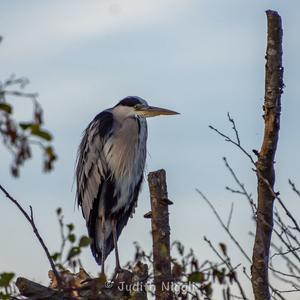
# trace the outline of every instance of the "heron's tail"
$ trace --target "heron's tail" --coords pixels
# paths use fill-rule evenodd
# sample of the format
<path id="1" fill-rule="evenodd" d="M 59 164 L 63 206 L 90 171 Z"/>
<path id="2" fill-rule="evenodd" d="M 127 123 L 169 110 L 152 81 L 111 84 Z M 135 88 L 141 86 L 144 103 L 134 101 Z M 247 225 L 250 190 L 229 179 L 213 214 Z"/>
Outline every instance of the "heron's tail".
<path id="1" fill-rule="evenodd" d="M 100 266 L 102 262 L 102 257 L 104 254 L 104 261 L 110 253 L 114 248 L 114 247 L 111 224 L 107 221 L 105 222 L 106 232 L 105 237 L 101 231 L 101 227 L 100 222 L 97 221 L 94 227 L 95 228 L 94 232 L 89 231 L 90 238 L 92 239 L 91 246 L 92 253 L 96 261 Z M 103 251 L 104 248 L 104 253 Z"/>
<path id="2" fill-rule="evenodd" d="M 110 253 L 114 248 L 114 245 L 112 231 L 111 221 L 105 221 L 105 227 L 106 233 L 104 238 L 103 234 L 100 228 L 101 228 L 99 218 L 96 222 L 96 226 L 92 226 L 95 230 L 95 232 L 89 232 L 90 236 L 92 240 L 91 247 L 92 252 L 95 259 L 100 266 L 102 261 L 102 256 L 104 255 L 104 261 Z M 118 239 L 123 229 L 126 225 L 131 214 L 131 209 L 126 212 L 121 214 L 116 225 L 117 239 Z M 102 251 L 104 244 L 104 253 Z"/>

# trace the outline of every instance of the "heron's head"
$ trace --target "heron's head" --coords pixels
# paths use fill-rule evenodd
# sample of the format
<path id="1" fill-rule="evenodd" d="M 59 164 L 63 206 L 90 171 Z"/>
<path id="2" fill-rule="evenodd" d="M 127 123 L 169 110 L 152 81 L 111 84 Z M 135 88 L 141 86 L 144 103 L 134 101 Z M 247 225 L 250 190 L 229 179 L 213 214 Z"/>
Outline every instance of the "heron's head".
<path id="1" fill-rule="evenodd" d="M 125 114 L 128 116 L 135 116 L 144 117 L 144 118 L 157 116 L 162 115 L 173 115 L 180 114 L 176 112 L 171 110 L 158 107 L 156 107 L 148 105 L 147 101 L 139 97 L 135 96 L 129 96 L 120 101 L 114 108 L 114 110 L 116 110 L 120 113 Z"/>

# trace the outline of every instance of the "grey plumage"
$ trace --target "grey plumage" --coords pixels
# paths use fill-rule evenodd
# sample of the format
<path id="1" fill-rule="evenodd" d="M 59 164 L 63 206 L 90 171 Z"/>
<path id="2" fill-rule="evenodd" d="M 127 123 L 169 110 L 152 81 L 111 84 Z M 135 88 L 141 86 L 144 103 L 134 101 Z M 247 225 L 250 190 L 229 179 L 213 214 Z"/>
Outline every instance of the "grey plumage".
<path id="1" fill-rule="evenodd" d="M 78 151 L 76 170 L 77 194 L 76 192 L 77 202 L 81 209 L 87 225 L 89 235 L 92 241 L 91 250 L 98 264 L 102 264 L 102 271 L 104 271 L 104 261 L 111 251 L 116 247 L 116 264 L 119 269 L 119 263 L 116 242 L 134 209 L 136 205 L 143 178 L 146 155 L 147 127 L 146 117 L 162 114 L 177 114 L 172 111 L 148 106 L 146 101 L 138 97 L 127 97 L 120 101 L 117 105 L 98 114 L 90 123 L 84 132 Z"/>

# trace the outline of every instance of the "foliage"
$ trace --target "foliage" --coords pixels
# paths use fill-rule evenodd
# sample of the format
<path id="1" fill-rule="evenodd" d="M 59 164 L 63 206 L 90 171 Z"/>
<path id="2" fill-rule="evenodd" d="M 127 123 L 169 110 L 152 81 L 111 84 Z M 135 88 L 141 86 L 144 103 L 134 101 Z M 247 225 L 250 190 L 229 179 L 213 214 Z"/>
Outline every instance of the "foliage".
<path id="1" fill-rule="evenodd" d="M 84 235 L 79 238 L 76 235 L 75 231 L 75 227 L 73 223 L 69 223 L 65 224 L 64 221 L 64 217 L 63 213 L 62 208 L 58 208 L 56 211 L 57 216 L 60 230 L 61 241 L 61 245 L 60 249 L 52 254 L 52 258 L 58 268 L 62 271 L 69 267 L 74 271 L 75 271 L 78 266 L 81 266 L 80 255 L 82 253 L 82 249 L 90 245 L 90 238 Z"/>
<path id="2" fill-rule="evenodd" d="M 28 78 L 12 76 L 4 81 L 0 81 L 0 134 L 3 144 L 12 155 L 11 174 L 15 177 L 19 176 L 20 168 L 24 163 L 26 161 L 32 157 L 32 145 L 37 145 L 42 150 L 43 156 L 43 170 L 47 172 L 52 170 L 54 161 L 57 159 L 57 155 L 51 143 L 53 138 L 51 133 L 43 127 L 43 111 L 41 106 L 37 100 L 38 95 L 35 93 L 28 93 L 23 91 L 29 82 Z M 31 120 L 23 121 L 19 121 L 14 118 L 14 107 L 12 103 L 18 98 L 28 99 L 32 101 L 33 109 L 33 116 Z"/>
<path id="3" fill-rule="evenodd" d="M 237 271 L 240 265 L 233 267 L 231 265 L 229 256 L 227 254 L 227 246 L 223 243 L 219 243 L 220 251 L 218 251 L 213 247 L 210 241 L 206 240 L 214 251 L 217 251 L 220 260 L 219 262 L 215 262 L 208 260 L 204 260 L 201 264 L 192 249 L 186 250 L 184 245 L 179 241 L 174 241 L 172 244 L 172 250 L 173 254 L 171 258 L 172 270 L 172 289 L 177 299 L 214 299 L 213 296 L 214 290 L 217 286 L 221 287 L 224 299 L 231 299 L 232 295 L 231 287 L 240 285 L 238 280 Z M 126 264 L 126 269 L 131 270 L 140 262 L 146 263 L 150 266 L 147 283 L 148 291 L 154 295 L 153 289 L 150 288 L 153 284 L 154 276 L 152 268 L 153 260 L 152 252 L 146 253 L 136 241 L 135 244 L 135 252 L 134 259 Z"/>
<path id="4" fill-rule="evenodd" d="M 70 268 L 74 271 L 73 272 L 81 266 L 80 256 L 83 248 L 90 246 L 90 239 L 85 235 L 78 237 L 75 232 L 75 228 L 74 224 L 70 223 L 64 224 L 64 217 L 62 209 L 59 208 L 55 211 L 58 219 L 61 239 L 61 244 L 60 249 L 54 252 L 51 257 L 55 263 L 61 274 L 68 279 L 72 277 L 72 273 L 67 269 Z M 19 299 L 17 289 L 13 281 L 15 274 L 11 272 L 0 273 L 0 299 L 6 300 L 7 299 L 11 299 L 11 297 L 15 297 L 15 299 Z M 50 285 L 53 285 L 54 276 L 52 270 L 49 274 L 52 281 Z M 82 268 L 79 273 L 81 277 L 84 272 Z M 84 274 L 87 278 L 89 274 Z"/>
<path id="5" fill-rule="evenodd" d="M 230 259 L 227 253 L 227 246 L 223 243 L 219 244 L 220 250 L 218 254 L 221 259 L 220 263 L 207 260 L 200 263 L 192 249 L 186 250 L 184 245 L 178 241 L 173 241 L 172 246 L 173 257 L 171 257 L 172 271 L 172 286 L 170 287 L 175 294 L 176 299 L 204 299 L 213 299 L 213 292 L 216 286 L 221 286 L 223 291 L 224 299 L 230 299 L 232 294 L 231 287 L 238 282 L 236 271 L 239 265 L 233 268 L 230 263 Z M 62 208 L 56 210 L 61 239 L 61 244 L 60 249 L 54 252 L 51 256 L 63 279 L 72 284 L 72 288 L 76 287 L 80 289 L 83 277 L 92 284 L 103 285 L 101 277 L 92 279 L 83 269 L 80 258 L 82 249 L 90 245 L 90 239 L 86 236 L 78 237 L 75 232 L 75 227 L 73 223 L 65 223 Z M 154 294 L 153 287 L 154 276 L 152 267 L 153 261 L 152 253 L 147 253 L 135 242 L 135 251 L 134 258 L 126 264 L 125 268 L 133 273 L 137 271 L 137 266 L 140 268 L 145 264 L 149 266 L 149 270 L 143 283 L 149 293 Z M 12 280 L 15 274 L 13 273 L 2 273 L 0 276 L 0 299 L 8 299 L 13 296 L 17 299 L 20 299 Z M 50 272 L 51 283 L 50 287 L 56 289 L 59 285 L 52 271 Z M 216 250 L 208 240 L 207 241 L 215 252 Z M 72 268 L 72 272 L 68 271 Z M 79 273 L 74 273 L 79 270 Z"/>
<path id="6" fill-rule="evenodd" d="M 15 276 L 15 274 L 11 272 L 2 272 L 4 273 L 0 273 L 0 299 L 7 300 L 11 298 L 9 297 L 13 294 L 14 290 L 14 287 L 12 283 L 12 281 Z"/>

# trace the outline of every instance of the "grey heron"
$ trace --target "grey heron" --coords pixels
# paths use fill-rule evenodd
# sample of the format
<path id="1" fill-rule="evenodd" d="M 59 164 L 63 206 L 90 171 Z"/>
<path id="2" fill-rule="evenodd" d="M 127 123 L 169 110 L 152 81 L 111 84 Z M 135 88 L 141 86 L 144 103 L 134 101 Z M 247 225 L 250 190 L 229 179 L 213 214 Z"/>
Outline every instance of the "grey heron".
<path id="1" fill-rule="evenodd" d="M 91 241 L 91 249 L 97 263 L 101 265 L 102 274 L 104 271 L 104 262 L 111 251 L 115 248 L 116 266 L 116 271 L 121 270 L 118 252 L 117 241 L 130 216 L 134 213 L 143 179 L 146 156 L 147 126 L 146 118 L 161 115 L 174 115 L 179 113 L 170 110 L 151 106 L 142 98 L 134 96 L 130 96 L 123 99 L 116 105 L 99 113 L 89 124 L 83 134 L 82 140 L 79 146 L 76 169 L 77 190 L 76 194 L 77 204 L 81 207 Z"/>

